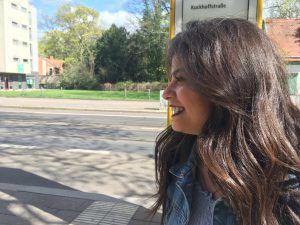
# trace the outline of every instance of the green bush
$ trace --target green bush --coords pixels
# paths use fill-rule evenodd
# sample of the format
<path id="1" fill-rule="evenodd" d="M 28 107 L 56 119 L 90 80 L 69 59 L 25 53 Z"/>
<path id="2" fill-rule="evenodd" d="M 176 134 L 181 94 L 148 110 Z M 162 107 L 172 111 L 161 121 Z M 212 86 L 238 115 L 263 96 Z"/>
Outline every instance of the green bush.
<path id="1" fill-rule="evenodd" d="M 89 73 L 88 69 L 84 67 L 81 67 L 77 65 L 68 65 L 70 66 L 66 67 L 60 81 L 61 86 L 65 89 L 74 89 L 89 90 L 93 90 L 100 89 L 100 87 L 95 77 Z"/>
<path id="2" fill-rule="evenodd" d="M 167 85 L 167 83 L 155 82 L 149 82 L 135 83 L 131 81 L 128 81 L 124 82 L 119 82 L 115 84 L 109 83 L 100 84 L 101 90 L 110 91 L 121 91 L 125 89 L 129 91 L 139 91 L 143 92 L 148 90 L 149 89 L 152 91 L 157 91 L 165 89 Z"/>

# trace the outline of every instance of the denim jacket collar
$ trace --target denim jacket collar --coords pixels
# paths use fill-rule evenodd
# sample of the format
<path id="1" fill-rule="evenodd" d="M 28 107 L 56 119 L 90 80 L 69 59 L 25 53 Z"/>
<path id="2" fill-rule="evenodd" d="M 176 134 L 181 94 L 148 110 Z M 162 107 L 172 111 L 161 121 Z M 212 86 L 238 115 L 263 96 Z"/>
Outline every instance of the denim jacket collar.
<path id="1" fill-rule="evenodd" d="M 197 164 L 198 158 L 197 145 L 195 144 L 188 159 L 185 163 L 177 164 L 170 168 L 169 171 L 175 178 L 168 188 L 168 197 L 166 207 L 166 216 L 164 221 L 164 225 L 187 225 L 190 217 L 191 204 L 192 202 L 193 187 L 195 180 L 195 171 Z M 222 198 L 215 200 L 214 209 L 214 224 L 235 225 L 236 223 L 234 222 L 235 218 L 233 212 L 230 208 L 225 205 Z"/>
<path id="2" fill-rule="evenodd" d="M 183 179 L 184 178 L 192 171 L 194 170 L 197 164 L 197 151 L 196 144 L 195 144 L 192 149 L 187 161 L 185 163 L 179 164 L 181 163 L 176 164 L 172 167 L 169 170 L 170 173 L 176 177 L 179 178 Z"/>
<path id="3" fill-rule="evenodd" d="M 170 168 L 169 171 L 174 177 L 172 184 L 168 187 L 168 198 L 166 207 L 167 211 L 164 225 L 182 225 L 187 224 L 190 216 L 190 211 L 192 199 L 192 192 L 193 186 L 195 179 L 195 170 L 197 163 L 197 154 L 196 147 L 194 146 L 186 162 L 184 163 L 179 163 Z"/>

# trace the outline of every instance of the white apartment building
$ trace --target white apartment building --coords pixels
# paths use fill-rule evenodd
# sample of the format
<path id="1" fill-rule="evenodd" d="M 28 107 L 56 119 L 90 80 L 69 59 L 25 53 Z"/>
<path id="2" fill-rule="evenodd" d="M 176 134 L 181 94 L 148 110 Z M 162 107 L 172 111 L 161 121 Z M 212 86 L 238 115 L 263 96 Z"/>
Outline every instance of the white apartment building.
<path id="1" fill-rule="evenodd" d="M 29 3 L 29 0 L 0 0 L 0 90 L 20 89 L 33 88 L 38 88 L 38 49 L 37 26 L 37 15 L 36 8 Z"/>

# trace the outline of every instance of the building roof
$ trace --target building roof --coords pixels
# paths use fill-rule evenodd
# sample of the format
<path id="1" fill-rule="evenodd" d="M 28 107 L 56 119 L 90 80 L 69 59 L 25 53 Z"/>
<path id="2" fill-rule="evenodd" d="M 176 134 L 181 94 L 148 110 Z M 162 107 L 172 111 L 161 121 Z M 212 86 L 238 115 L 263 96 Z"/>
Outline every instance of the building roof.
<path id="1" fill-rule="evenodd" d="M 62 67 L 64 62 L 63 60 L 55 59 L 51 56 L 49 58 L 39 57 L 40 59 L 44 60 L 50 65 L 53 67 L 61 68 Z"/>
<path id="2" fill-rule="evenodd" d="M 288 61 L 300 61 L 300 19 L 270 19 L 266 21 L 266 31 L 268 35 L 277 45 L 283 52 Z"/>
<path id="3" fill-rule="evenodd" d="M 62 60 L 48 58 L 44 59 L 50 64 L 54 66 L 52 67 L 56 67 L 59 68 L 63 66 L 64 61 Z"/>

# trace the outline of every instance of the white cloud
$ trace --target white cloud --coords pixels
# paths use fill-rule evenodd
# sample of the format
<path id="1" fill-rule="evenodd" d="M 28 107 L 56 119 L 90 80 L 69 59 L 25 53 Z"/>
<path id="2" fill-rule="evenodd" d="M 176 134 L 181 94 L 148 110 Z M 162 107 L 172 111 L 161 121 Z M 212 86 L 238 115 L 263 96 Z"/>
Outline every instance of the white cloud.
<path id="1" fill-rule="evenodd" d="M 122 11 L 115 12 L 103 11 L 99 13 L 100 15 L 100 26 L 105 29 L 107 29 L 113 24 L 114 24 L 119 27 L 122 26 L 123 26 L 130 32 L 134 32 L 138 27 L 138 19 L 137 15 L 124 11 L 120 10 Z"/>

